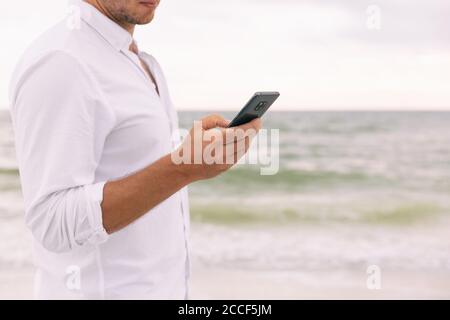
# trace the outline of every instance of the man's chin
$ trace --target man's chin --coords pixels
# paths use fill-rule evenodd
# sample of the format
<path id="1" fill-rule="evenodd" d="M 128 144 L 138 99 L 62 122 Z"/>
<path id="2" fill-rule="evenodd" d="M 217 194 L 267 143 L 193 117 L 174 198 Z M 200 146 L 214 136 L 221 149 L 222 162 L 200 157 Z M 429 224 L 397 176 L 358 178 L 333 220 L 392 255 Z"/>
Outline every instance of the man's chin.
<path id="1" fill-rule="evenodd" d="M 136 19 L 136 24 L 140 25 L 147 24 L 153 21 L 153 18 L 155 17 L 155 13 L 154 9 L 151 13 L 147 13 L 146 15 L 141 17 L 138 19 Z"/>
<path id="2" fill-rule="evenodd" d="M 147 15 L 147 16 L 140 19 L 137 19 L 136 24 L 139 25 L 143 25 L 148 24 L 153 21 L 154 17 L 154 11 L 151 15 Z"/>

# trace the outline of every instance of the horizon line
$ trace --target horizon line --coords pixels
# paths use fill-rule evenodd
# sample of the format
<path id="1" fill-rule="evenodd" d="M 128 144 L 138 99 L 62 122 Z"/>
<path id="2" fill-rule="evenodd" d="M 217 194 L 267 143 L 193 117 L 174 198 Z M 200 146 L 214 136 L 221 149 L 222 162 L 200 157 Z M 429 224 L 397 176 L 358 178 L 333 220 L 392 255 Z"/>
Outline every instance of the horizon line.
<path id="1" fill-rule="evenodd" d="M 270 110 L 270 112 L 450 112 L 450 106 L 446 108 L 412 108 L 408 109 L 392 108 L 382 108 L 378 109 L 372 108 L 348 108 L 344 109 L 322 108 L 305 108 L 295 109 L 283 108 L 274 110 Z M 178 109 L 174 108 L 178 112 L 209 112 L 213 113 L 220 112 L 235 112 L 239 111 L 238 109 L 228 108 L 224 108 L 213 110 L 206 109 L 202 108 L 194 108 Z M 0 112 L 5 111 L 9 111 L 9 107 L 0 107 Z"/>

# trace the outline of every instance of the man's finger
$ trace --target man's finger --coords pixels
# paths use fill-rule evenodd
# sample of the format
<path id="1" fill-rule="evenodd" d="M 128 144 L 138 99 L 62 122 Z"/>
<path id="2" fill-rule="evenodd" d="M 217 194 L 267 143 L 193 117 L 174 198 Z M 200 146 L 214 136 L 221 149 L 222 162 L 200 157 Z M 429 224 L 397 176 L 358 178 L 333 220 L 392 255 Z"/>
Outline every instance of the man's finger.
<path id="1" fill-rule="evenodd" d="M 245 130 L 240 127 L 236 127 L 234 128 L 217 128 L 218 131 L 219 129 L 222 133 L 222 140 L 224 145 L 228 145 L 229 144 L 238 142 L 246 138 L 248 138 L 252 139 L 257 135 L 258 131 L 258 130 L 252 128 Z"/>
<path id="2" fill-rule="evenodd" d="M 207 116 L 202 119 L 201 118 L 202 123 L 202 127 L 205 131 L 206 130 L 218 127 L 225 128 L 228 126 L 229 123 L 230 122 L 220 115 L 216 114 L 215 114 Z"/>
<path id="3" fill-rule="evenodd" d="M 256 119 L 242 125 L 231 128 L 234 129 L 241 129 L 245 131 L 246 131 L 250 129 L 256 130 L 257 132 L 261 129 L 262 125 L 262 121 L 260 118 L 256 118 Z"/>
<path id="4" fill-rule="evenodd" d="M 248 151 L 251 143 L 251 139 L 247 136 L 244 141 L 244 139 L 234 143 L 232 145 L 230 144 L 226 146 L 223 146 L 223 158 L 225 162 L 226 163 L 231 164 L 236 162 L 245 155 Z"/>

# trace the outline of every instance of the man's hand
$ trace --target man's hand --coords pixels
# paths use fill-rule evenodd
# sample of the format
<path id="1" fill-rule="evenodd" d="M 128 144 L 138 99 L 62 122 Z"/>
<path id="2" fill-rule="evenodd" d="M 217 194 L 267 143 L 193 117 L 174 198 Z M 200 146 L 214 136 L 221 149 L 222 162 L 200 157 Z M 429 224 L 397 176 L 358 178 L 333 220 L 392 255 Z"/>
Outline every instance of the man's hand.
<path id="1" fill-rule="evenodd" d="M 108 233 L 112 233 L 126 226 L 147 212 L 182 188 L 194 181 L 214 177 L 232 167 L 247 151 L 251 141 L 261 127 L 261 121 L 258 119 L 238 127 L 227 128 L 228 122 L 222 116 L 213 115 L 205 118 L 196 124 L 178 150 L 161 158 L 147 167 L 133 174 L 114 181 L 110 181 L 105 184 L 102 205 L 103 225 Z M 181 163 L 173 160 L 180 160 L 181 155 Z"/>
<path id="2" fill-rule="evenodd" d="M 261 119 L 256 119 L 243 125 L 231 128 L 227 128 L 229 122 L 219 115 L 210 115 L 195 123 L 189 134 L 178 149 L 171 156 L 173 161 L 179 166 L 179 170 L 188 177 L 189 180 L 193 181 L 211 178 L 220 174 L 232 167 L 248 150 L 252 140 L 257 134 L 261 127 Z"/>

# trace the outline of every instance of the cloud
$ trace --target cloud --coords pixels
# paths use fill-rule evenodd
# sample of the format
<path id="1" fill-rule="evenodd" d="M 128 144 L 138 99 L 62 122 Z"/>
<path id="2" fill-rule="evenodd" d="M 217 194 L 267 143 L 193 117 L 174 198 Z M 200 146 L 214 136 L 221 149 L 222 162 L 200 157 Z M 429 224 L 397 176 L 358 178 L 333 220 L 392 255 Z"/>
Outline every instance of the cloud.
<path id="1" fill-rule="evenodd" d="M 179 108 L 238 109 L 254 90 L 278 90 L 283 92 L 277 106 L 289 109 L 317 109 L 402 108 L 450 108 L 450 50 L 449 45 L 450 20 L 446 18 L 450 8 L 450 2 L 443 0 L 380 0 L 376 1 L 358 0 L 335 1 L 317 0 L 198 0 L 194 2 L 163 0 L 153 23 L 149 26 L 139 27 L 136 34 L 140 47 L 154 54 L 162 64 L 169 81 L 174 99 Z M 42 0 L 33 3 L 24 10 L 23 4 L 15 2 L 3 2 L 0 6 L 0 33 L 10 48 L 1 52 L 0 71 L 0 93 L 6 91 L 6 81 L 19 54 L 37 33 L 66 12 L 59 1 Z M 368 5 L 377 5 L 381 11 L 381 29 L 376 31 L 366 28 Z M 0 95 L 0 105 L 5 98 Z"/>

